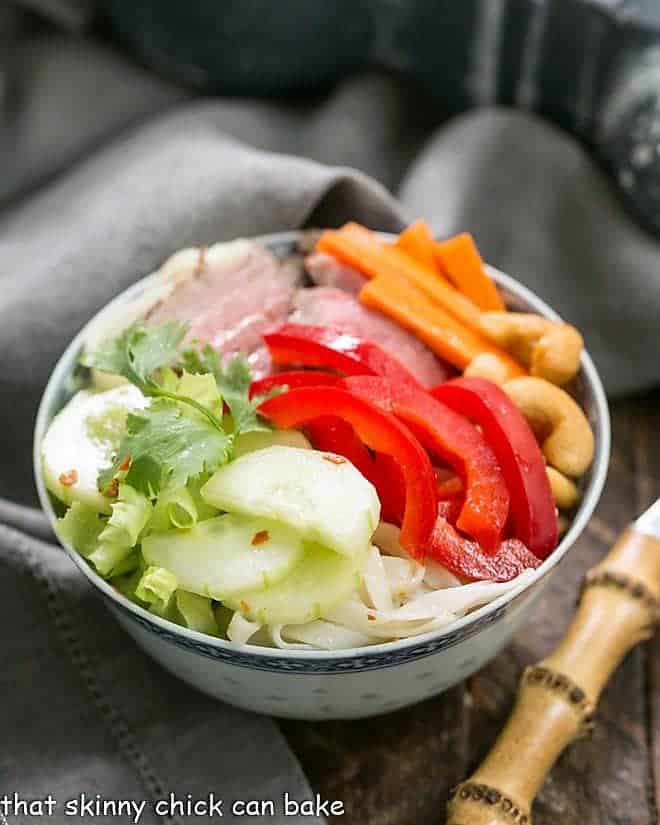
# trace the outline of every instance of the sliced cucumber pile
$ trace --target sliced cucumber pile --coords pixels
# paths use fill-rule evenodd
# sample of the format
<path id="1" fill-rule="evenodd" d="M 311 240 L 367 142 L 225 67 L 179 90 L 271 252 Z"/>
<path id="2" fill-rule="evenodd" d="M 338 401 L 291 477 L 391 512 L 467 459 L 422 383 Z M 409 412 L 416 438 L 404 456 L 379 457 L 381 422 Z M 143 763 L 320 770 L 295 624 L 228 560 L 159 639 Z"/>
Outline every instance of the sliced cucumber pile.
<path id="1" fill-rule="evenodd" d="M 142 542 L 142 552 L 147 564 L 165 568 L 175 575 L 181 589 L 221 601 L 235 595 L 273 587 L 294 570 L 305 554 L 301 536 L 285 525 L 262 518 L 233 514 L 227 514 L 200 522 L 193 528 L 186 530 L 171 530 L 146 536 Z"/>
<path id="2" fill-rule="evenodd" d="M 102 392 L 79 391 L 53 420 L 42 443 L 42 457 L 44 478 L 47 488 L 66 505 L 78 501 L 91 507 L 101 513 L 111 513 L 111 500 L 101 494 L 98 489 L 97 482 L 99 471 L 111 463 L 112 455 L 118 446 L 128 413 L 145 407 L 149 402 L 136 387 L 127 384 Z"/>
<path id="3" fill-rule="evenodd" d="M 267 589 L 245 592 L 224 601 L 227 606 L 239 612 L 248 619 L 263 624 L 301 624 L 318 618 L 325 612 L 340 604 L 359 586 L 360 573 L 365 557 L 363 551 L 350 559 L 319 545 L 309 544 L 304 556 L 297 566 L 276 585 Z"/>
<path id="4" fill-rule="evenodd" d="M 201 490 L 202 497 L 211 505 L 230 512 L 241 512 L 282 522 L 296 530 L 307 540 L 318 543 L 345 556 L 352 557 L 366 550 L 379 521 L 380 503 L 375 489 L 350 462 L 333 454 L 284 446 L 273 446 L 243 456 L 218 470 Z"/>

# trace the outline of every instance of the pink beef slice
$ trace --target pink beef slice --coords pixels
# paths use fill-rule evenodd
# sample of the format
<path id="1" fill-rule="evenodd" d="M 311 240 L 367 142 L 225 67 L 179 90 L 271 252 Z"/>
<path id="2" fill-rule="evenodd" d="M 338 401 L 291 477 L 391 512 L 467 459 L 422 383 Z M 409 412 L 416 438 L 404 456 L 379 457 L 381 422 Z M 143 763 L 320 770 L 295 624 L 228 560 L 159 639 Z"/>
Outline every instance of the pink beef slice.
<path id="1" fill-rule="evenodd" d="M 438 359 L 419 339 L 389 319 L 361 305 L 355 297 L 340 289 L 328 287 L 314 287 L 297 291 L 294 303 L 296 309 L 291 318 L 293 322 L 337 327 L 349 333 L 372 341 L 378 344 L 386 351 L 400 360 L 418 379 L 423 385 L 430 387 L 440 383 L 456 374 L 451 367 Z"/>
<path id="2" fill-rule="evenodd" d="M 253 243 L 239 242 L 229 252 L 210 259 L 180 279 L 172 293 L 149 312 L 148 321 L 155 324 L 172 319 L 184 320 L 190 323 L 189 339 L 211 345 L 222 353 L 242 352 L 248 355 L 254 354 L 255 367 L 267 369 L 267 362 L 263 357 L 261 336 L 266 328 L 287 318 L 292 309 L 296 289 L 302 279 L 302 268 L 297 261 L 281 262 L 265 248 Z"/>
<path id="3" fill-rule="evenodd" d="M 305 260 L 305 267 L 310 277 L 316 286 L 336 288 L 352 294 L 357 295 L 365 282 L 365 277 L 355 269 L 340 262 L 330 255 L 321 252 L 310 254 Z"/>

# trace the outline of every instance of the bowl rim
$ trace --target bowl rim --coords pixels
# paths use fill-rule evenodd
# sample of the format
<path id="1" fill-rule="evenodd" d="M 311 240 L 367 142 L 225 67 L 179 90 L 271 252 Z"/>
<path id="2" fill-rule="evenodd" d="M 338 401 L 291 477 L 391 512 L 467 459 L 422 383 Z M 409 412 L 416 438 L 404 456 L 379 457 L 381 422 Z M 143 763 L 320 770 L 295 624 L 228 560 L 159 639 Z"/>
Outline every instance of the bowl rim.
<path id="1" fill-rule="evenodd" d="M 280 649 L 248 644 L 241 645 L 189 629 L 151 613 L 123 596 L 93 570 L 76 550 L 56 536 L 68 556 L 92 585 L 119 608 L 132 614 L 135 620 L 190 643 L 206 645 L 223 651 L 231 657 L 231 653 L 254 657 L 256 665 L 261 658 L 305 661 L 331 664 L 333 660 L 376 657 L 435 641 L 485 619 L 503 608 L 525 591 L 529 591 L 559 564 L 584 530 L 600 498 L 606 479 L 610 456 L 611 432 L 609 409 L 603 385 L 591 356 L 585 349 L 581 359 L 581 373 L 593 396 L 595 416 L 594 429 L 596 448 L 589 481 L 579 508 L 567 531 L 549 557 L 522 582 L 492 601 L 442 628 L 412 637 L 365 646 L 326 651 L 311 649 Z M 33 467 L 39 500 L 53 530 L 57 519 L 41 471 L 41 444 L 50 421 L 49 412 L 66 381 L 70 378 L 70 362 L 80 350 L 92 327 L 124 302 L 138 296 L 158 276 L 155 272 L 141 278 L 118 294 L 94 314 L 70 342 L 59 358 L 49 378 L 40 402 L 34 428 Z M 497 283 L 523 301 L 529 308 L 549 318 L 560 319 L 559 315 L 537 295 L 514 278 L 487 264 L 487 269 Z M 300 229 L 255 236 L 247 239 L 271 248 L 290 246 L 301 237 Z M 379 233 L 390 238 L 391 233 Z"/>

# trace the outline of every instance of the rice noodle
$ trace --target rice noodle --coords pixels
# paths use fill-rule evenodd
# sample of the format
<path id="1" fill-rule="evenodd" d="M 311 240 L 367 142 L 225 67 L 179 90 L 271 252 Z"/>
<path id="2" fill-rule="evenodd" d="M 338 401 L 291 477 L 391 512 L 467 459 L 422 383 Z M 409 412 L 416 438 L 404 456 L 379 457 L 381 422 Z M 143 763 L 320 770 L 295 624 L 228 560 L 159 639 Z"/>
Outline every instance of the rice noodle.
<path id="1" fill-rule="evenodd" d="M 307 643 L 289 642 L 284 639 L 282 635 L 283 625 L 280 624 L 268 626 L 269 634 L 273 644 L 280 649 L 290 650 L 311 649 L 314 645 Z"/>
<path id="2" fill-rule="evenodd" d="M 424 584 L 434 590 L 459 586 L 462 584 L 461 580 L 440 564 L 432 561 L 427 561 L 424 579 Z"/>
<path id="3" fill-rule="evenodd" d="M 382 640 L 414 636 L 443 627 L 474 609 L 498 597 L 531 576 L 533 571 L 526 571 L 510 582 L 502 583 L 484 581 L 432 590 L 413 589 L 411 598 L 398 608 L 381 609 L 365 601 L 363 591 L 325 614 L 323 618 L 327 621 L 362 634 L 372 639 Z M 392 565 L 382 563 L 380 567 L 389 587 L 390 583 L 385 572 L 388 567 L 392 570 Z M 394 568 L 400 572 L 401 568 L 396 564 Z M 376 575 L 372 569 L 371 576 Z"/>
<path id="4" fill-rule="evenodd" d="M 335 650 L 368 645 L 374 642 L 373 638 L 356 630 L 344 627 L 335 623 L 322 620 L 316 620 L 305 624 L 297 625 L 289 625 L 282 627 L 279 638 L 282 646 L 289 648 L 318 648 L 328 650 Z M 304 644 L 291 644 L 284 641 L 283 636 L 303 642 Z"/>
<path id="5" fill-rule="evenodd" d="M 382 640 L 412 636 L 442 627 L 455 619 L 456 615 L 436 607 L 432 610 L 428 610 L 426 616 L 416 617 L 401 616 L 400 611 L 404 608 L 398 608 L 388 611 L 381 611 L 369 607 L 357 599 L 351 599 L 326 614 L 324 618 L 344 627 L 360 632 L 369 637 Z"/>
<path id="6" fill-rule="evenodd" d="M 413 596 L 421 587 L 422 583 L 425 579 L 426 567 L 411 559 L 407 559 L 391 556 L 381 556 L 381 561 L 389 586 L 393 601 L 400 604 Z"/>
<path id="7" fill-rule="evenodd" d="M 239 612 L 234 612 L 233 616 L 228 625 L 226 633 L 229 640 L 240 645 L 247 643 L 255 633 L 260 630 L 261 624 L 249 621 L 242 616 Z"/>
<path id="8" fill-rule="evenodd" d="M 481 581 L 427 592 L 411 600 L 398 611 L 399 617 L 416 618 L 421 619 L 438 610 L 450 612 L 458 616 L 462 615 L 497 598 L 530 577 L 533 571 L 527 570 L 520 574 L 516 579 L 504 583 Z"/>
<path id="9" fill-rule="evenodd" d="M 392 610 L 393 606 L 392 591 L 379 549 L 373 545 L 369 551 L 363 575 L 364 591 L 370 606 L 384 611 Z"/>

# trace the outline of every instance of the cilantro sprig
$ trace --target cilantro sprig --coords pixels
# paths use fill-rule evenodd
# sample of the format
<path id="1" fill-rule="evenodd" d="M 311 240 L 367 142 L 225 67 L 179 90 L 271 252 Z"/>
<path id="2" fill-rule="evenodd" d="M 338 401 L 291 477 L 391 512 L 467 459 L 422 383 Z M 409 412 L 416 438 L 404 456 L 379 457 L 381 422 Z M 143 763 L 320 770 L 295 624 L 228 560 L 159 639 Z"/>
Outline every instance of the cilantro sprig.
<path id="1" fill-rule="evenodd" d="M 93 367 L 101 371 L 120 375 L 139 388 L 145 396 L 165 398 L 191 406 L 204 416 L 215 426 L 224 432 L 222 421 L 213 411 L 189 396 L 179 394 L 167 388 L 157 380 L 158 372 L 173 365 L 178 357 L 178 349 L 188 330 L 188 324 L 176 321 L 169 321 L 159 326 L 147 327 L 140 323 L 134 324 L 115 338 L 107 341 L 94 351 L 83 355 L 80 362 L 85 366 Z"/>
<path id="2" fill-rule="evenodd" d="M 244 356 L 237 356 L 224 367 L 218 353 L 210 347 L 180 349 L 189 325 L 170 320 L 160 326 L 148 327 L 139 322 L 80 359 L 83 365 L 124 377 L 146 396 L 154 399 L 146 409 L 128 416 L 125 432 L 111 466 L 100 473 L 98 481 L 100 490 L 107 490 L 121 472 L 125 483 L 153 498 L 167 486 L 179 486 L 203 472 L 212 472 L 231 459 L 235 437 L 243 432 L 270 429 L 256 416 L 259 399 L 249 400 L 249 387 L 253 376 Z M 221 406 L 215 409 L 188 394 L 177 391 L 182 382 L 176 376 L 184 372 L 194 376 L 213 375 L 220 396 L 229 408 L 233 425 L 229 433 L 223 423 Z"/>
<path id="3" fill-rule="evenodd" d="M 230 459 L 233 437 L 201 418 L 185 416 L 178 405 L 167 400 L 158 400 L 152 403 L 148 409 L 138 414 L 128 414 L 126 433 L 120 444 L 114 463 L 100 473 L 98 481 L 100 489 L 105 490 L 121 470 L 126 457 L 131 457 L 124 481 L 150 498 L 166 487 L 176 488 L 185 485 L 188 480 L 204 472 L 212 473 Z"/>

